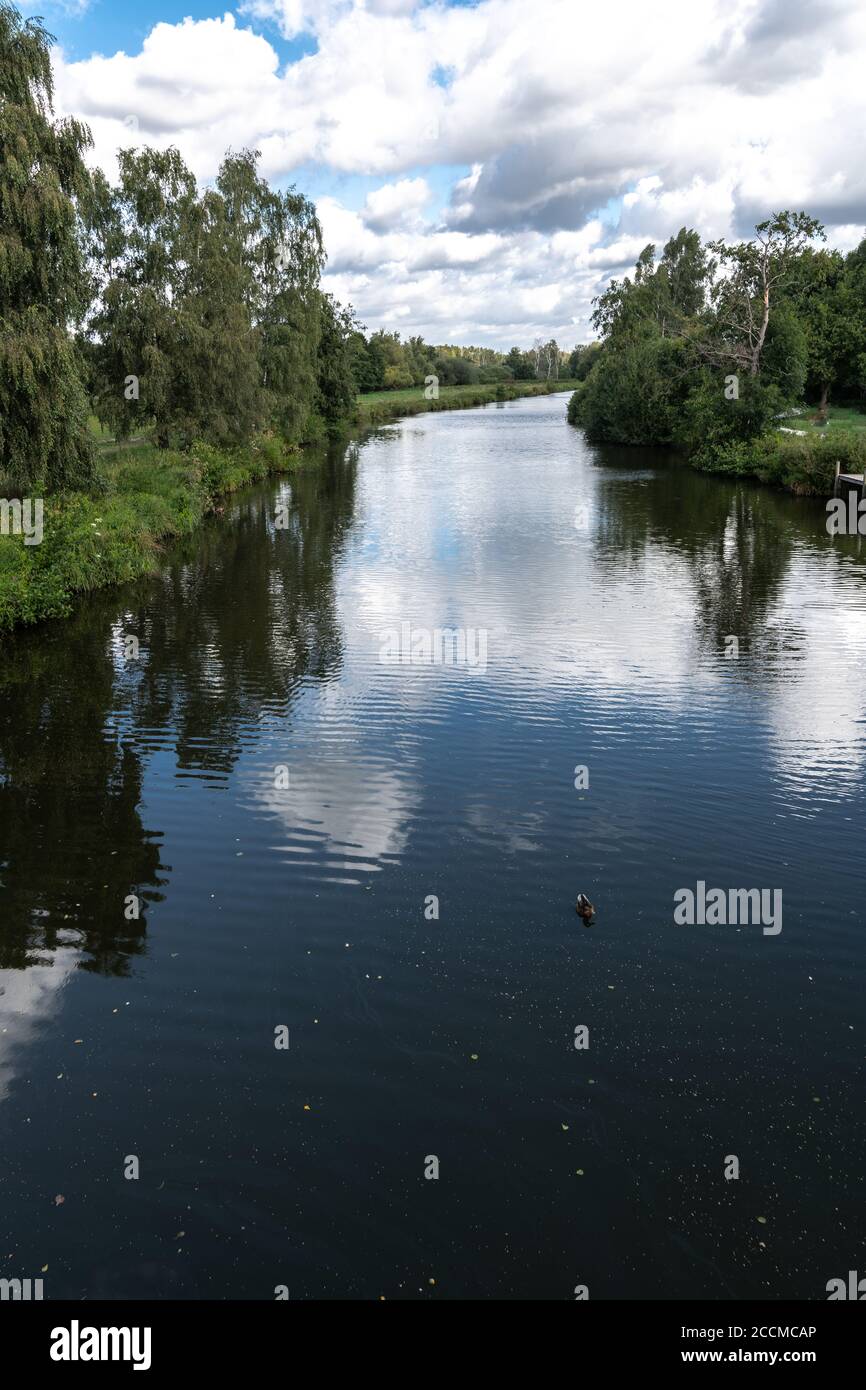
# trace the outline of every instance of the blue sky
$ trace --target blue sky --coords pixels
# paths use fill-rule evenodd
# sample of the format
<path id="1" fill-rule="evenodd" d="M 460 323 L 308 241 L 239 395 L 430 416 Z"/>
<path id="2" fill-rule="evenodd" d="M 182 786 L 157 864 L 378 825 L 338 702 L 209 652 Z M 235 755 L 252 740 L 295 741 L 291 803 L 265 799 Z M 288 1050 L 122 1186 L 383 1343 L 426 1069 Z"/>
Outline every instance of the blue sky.
<path id="1" fill-rule="evenodd" d="M 216 3 L 211 0 L 146 0 L 88 0 L 83 7 L 74 0 L 59 4 L 54 0 L 32 0 L 21 7 L 27 14 L 41 14 L 50 32 L 54 34 L 71 57 L 82 59 L 97 53 L 109 55 L 121 50 L 129 54 L 139 51 L 148 33 L 159 22 L 178 24 L 186 17 L 201 19 L 218 16 L 238 7 Z M 289 41 L 281 37 L 277 22 L 256 22 L 255 26 L 267 33 L 282 62 L 290 62 L 317 49 L 315 35 L 304 35 Z"/>

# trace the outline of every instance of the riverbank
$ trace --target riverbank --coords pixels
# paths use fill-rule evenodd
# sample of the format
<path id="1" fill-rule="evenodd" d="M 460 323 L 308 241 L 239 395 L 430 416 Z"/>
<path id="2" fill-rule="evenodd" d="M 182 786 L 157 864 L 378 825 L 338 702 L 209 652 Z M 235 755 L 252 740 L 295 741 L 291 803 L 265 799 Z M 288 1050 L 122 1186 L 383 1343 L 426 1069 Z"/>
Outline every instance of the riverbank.
<path id="1" fill-rule="evenodd" d="M 44 498 L 43 537 L 40 544 L 27 545 L 23 535 L 0 535 L 0 633 L 49 618 L 67 616 L 79 594 L 151 574 L 158 568 L 164 545 L 193 532 L 226 495 L 273 474 L 304 466 L 304 453 L 288 448 L 279 438 L 268 437 L 235 451 L 223 451 L 202 443 L 186 454 L 139 444 L 127 449 L 106 451 L 102 458 L 103 490 L 98 494 L 72 493 Z"/>
<path id="2" fill-rule="evenodd" d="M 750 440 L 720 442 L 710 439 L 693 452 L 679 446 L 690 466 L 701 472 L 748 478 L 803 496 L 830 497 L 833 491 L 837 461 L 843 472 L 866 472 L 866 417 L 849 410 L 832 411 L 827 426 L 819 429 L 804 411 L 803 415 L 792 415 L 784 425 Z M 569 399 L 567 413 L 569 423 L 584 429 L 578 388 Z M 618 442 L 610 439 L 594 440 L 591 431 L 586 430 L 587 438 L 594 443 Z M 677 448 L 677 440 L 665 439 L 665 447 Z M 645 443 L 655 446 L 660 442 L 649 438 Z"/>
<path id="3" fill-rule="evenodd" d="M 688 459 L 698 471 L 754 478 L 763 483 L 789 491 L 797 495 L 829 498 L 833 492 L 837 462 L 842 472 L 863 473 L 866 468 L 866 432 L 840 428 L 832 430 L 811 430 L 801 435 L 778 430 L 767 433 L 754 440 L 710 446 Z"/>
<path id="4" fill-rule="evenodd" d="M 424 386 L 370 393 L 359 396 L 355 414 L 356 424 L 361 427 L 371 427 L 397 418 L 435 411 L 468 408 L 531 396 L 538 396 L 573 390 L 577 384 L 573 381 L 542 382 L 538 381 L 519 382 L 515 381 L 482 385 L 450 386 L 441 387 L 436 398 L 426 399 Z"/>

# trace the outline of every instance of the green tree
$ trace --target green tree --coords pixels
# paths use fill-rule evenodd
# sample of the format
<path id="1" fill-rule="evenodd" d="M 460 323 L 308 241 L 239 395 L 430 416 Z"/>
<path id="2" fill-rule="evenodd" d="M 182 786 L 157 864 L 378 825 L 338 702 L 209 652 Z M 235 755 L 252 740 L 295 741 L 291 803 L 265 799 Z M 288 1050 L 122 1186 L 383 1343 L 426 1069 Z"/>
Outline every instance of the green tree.
<path id="1" fill-rule="evenodd" d="M 535 366 L 529 355 L 521 351 L 519 347 L 513 346 L 504 359 L 504 364 L 511 378 L 516 381 L 532 380 L 535 375 Z"/>
<path id="2" fill-rule="evenodd" d="M 805 289 L 802 295 L 800 311 L 808 343 L 808 370 L 807 393 L 810 399 L 817 399 L 821 414 L 826 415 L 830 393 L 839 382 L 856 376 L 856 360 L 866 345 L 866 304 L 861 303 L 857 294 L 855 278 L 848 269 L 856 264 L 835 251 L 810 250 L 804 256 Z"/>
<path id="3" fill-rule="evenodd" d="M 573 394 L 568 414 L 571 422 L 583 426 L 593 441 L 626 444 L 670 444 L 676 441 L 682 407 L 688 391 L 687 351 L 683 341 L 651 332 L 620 341 L 615 349 L 606 348 L 600 353 L 582 388 Z"/>
<path id="4" fill-rule="evenodd" d="M 186 446 L 199 437 L 221 445 L 239 445 L 267 426 L 295 445 L 307 437 L 318 407 L 321 306 L 319 282 L 324 260 L 321 232 L 314 206 L 294 189 L 277 193 L 258 175 L 256 150 L 228 153 L 213 187 L 200 192 L 177 150 L 144 149 L 120 152 L 118 187 L 111 190 L 103 179 L 96 182 L 87 229 L 89 260 L 99 303 L 88 324 L 96 411 L 120 436 L 152 423 L 158 443 Z"/>
<path id="5" fill-rule="evenodd" d="M 709 276 L 714 268 L 696 230 L 683 227 L 665 245 L 657 273 L 660 282 L 659 307 L 662 318 L 662 333 L 681 327 L 684 321 L 697 316 L 705 306 Z"/>
<path id="6" fill-rule="evenodd" d="M 264 233 L 260 254 L 260 293 L 255 315 L 261 330 L 262 379 L 266 393 L 266 409 L 270 423 L 291 443 L 301 442 L 308 432 L 317 404 L 319 339 L 321 316 L 319 284 L 325 258 L 321 231 L 314 205 L 294 188 L 282 193 L 264 192 Z"/>
<path id="7" fill-rule="evenodd" d="M 0 2 L 0 474 L 20 490 L 37 485 L 51 490 L 87 486 L 95 480 L 94 458 L 88 435 L 84 364 L 70 332 L 86 310 L 87 280 L 78 237 L 78 211 L 90 195 L 90 179 L 82 156 L 91 142 L 88 128 L 73 119 L 54 121 L 50 46 L 53 40 L 38 19 L 25 20 L 8 4 Z"/>
<path id="8" fill-rule="evenodd" d="M 118 152 L 119 182 L 113 190 L 100 178 L 88 213 L 87 246 L 93 280 L 98 284 L 99 297 L 87 326 L 94 338 L 92 391 L 97 415 L 120 437 L 153 423 L 159 444 L 175 443 L 179 431 L 188 437 L 196 432 L 192 417 L 196 391 L 191 378 L 200 338 L 193 324 L 183 324 L 185 302 L 198 269 L 200 227 L 195 180 L 176 149 L 159 151 L 145 147 Z"/>
<path id="9" fill-rule="evenodd" d="M 351 306 L 341 306 L 331 294 L 321 294 L 321 326 L 318 348 L 317 403 L 318 413 L 328 434 L 337 434 L 351 416 L 356 401 L 356 390 L 352 368 L 351 338 L 356 328 L 356 319 Z"/>
<path id="10" fill-rule="evenodd" d="M 755 378 L 760 372 L 762 355 L 772 313 L 777 302 L 795 292 L 798 271 L 802 270 L 803 254 L 811 240 L 825 237 L 821 223 L 804 212 L 783 211 L 757 224 L 753 240 L 734 244 L 720 240 L 710 243 L 710 249 L 728 274 L 713 287 L 715 318 L 711 349 L 717 361 L 725 361 Z"/>

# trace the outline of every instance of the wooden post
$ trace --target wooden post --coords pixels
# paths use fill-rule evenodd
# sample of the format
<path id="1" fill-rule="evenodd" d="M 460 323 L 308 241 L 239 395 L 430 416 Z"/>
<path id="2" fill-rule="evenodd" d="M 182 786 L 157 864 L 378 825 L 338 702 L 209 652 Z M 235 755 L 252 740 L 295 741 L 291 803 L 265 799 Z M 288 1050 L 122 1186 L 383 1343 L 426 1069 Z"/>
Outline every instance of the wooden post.
<path id="1" fill-rule="evenodd" d="M 834 488 L 833 495 L 835 499 L 839 494 L 839 478 L 841 470 L 841 463 L 837 460 L 835 471 Z"/>

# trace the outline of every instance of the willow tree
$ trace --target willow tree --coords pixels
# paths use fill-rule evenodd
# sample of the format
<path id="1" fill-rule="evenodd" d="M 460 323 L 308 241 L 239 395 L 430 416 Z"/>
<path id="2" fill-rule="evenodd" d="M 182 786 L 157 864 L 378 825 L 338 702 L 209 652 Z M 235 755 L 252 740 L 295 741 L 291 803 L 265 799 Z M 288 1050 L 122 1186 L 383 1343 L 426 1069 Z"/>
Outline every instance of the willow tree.
<path id="1" fill-rule="evenodd" d="M 88 198 L 90 182 L 83 155 L 91 142 L 88 128 L 74 120 L 54 120 L 50 45 L 53 40 L 38 19 L 24 20 L 16 10 L 0 0 L 0 474 L 20 490 L 39 486 L 50 490 L 87 486 L 94 478 L 94 461 L 87 430 L 87 405 L 81 361 L 70 331 L 85 311 L 87 291 L 79 240 L 78 204 Z"/>
<path id="2" fill-rule="evenodd" d="M 153 425 L 160 443 L 171 444 L 179 417 L 190 414 L 189 400 L 182 401 L 194 334 L 183 335 L 178 317 L 187 284 L 197 194 L 195 180 L 176 149 L 161 151 L 145 147 L 118 151 L 119 182 L 112 188 L 99 172 L 94 179 L 94 195 L 88 207 L 87 242 L 96 305 L 88 327 L 93 340 L 93 396 L 99 418 L 122 437 L 143 425 Z"/>
<path id="3" fill-rule="evenodd" d="M 218 444 L 241 445 L 263 428 L 273 427 L 292 443 L 304 441 L 317 405 L 317 356 L 320 334 L 319 280 L 324 259 L 321 232 L 313 205 L 293 190 L 277 193 L 258 175 L 256 151 L 226 154 L 213 186 L 200 191 L 177 149 L 158 151 L 147 148 L 119 152 L 119 183 L 113 188 L 97 173 L 88 215 L 88 252 L 96 308 L 88 324 L 96 410 L 120 434 L 151 425 L 160 444 L 188 444 L 200 437 Z"/>
<path id="4" fill-rule="evenodd" d="M 193 207 L 186 279 L 178 304 L 178 331 L 183 353 L 177 367 L 182 403 L 186 409 L 186 429 L 191 437 L 201 436 L 223 446 L 245 444 L 264 423 L 257 331 L 254 318 L 254 279 L 247 247 L 249 215 L 233 216 L 232 204 L 218 188 L 205 190 Z"/>
<path id="5" fill-rule="evenodd" d="M 325 259 L 321 231 L 314 205 L 293 187 L 285 191 L 273 190 L 257 172 L 258 152 L 247 150 L 226 155 L 215 184 L 226 205 L 226 221 L 233 237 L 229 256 L 247 268 L 243 290 L 255 336 L 260 368 L 261 406 L 265 420 L 292 444 L 305 440 L 317 405 L 317 358 L 321 329 L 319 282 Z"/>
<path id="6" fill-rule="evenodd" d="M 303 441 L 309 435 L 311 422 L 318 403 L 318 359 L 322 330 L 319 283 L 324 261 L 322 234 L 314 205 L 293 188 L 275 196 L 270 232 L 278 247 L 276 255 L 267 259 L 267 272 L 261 317 L 263 370 L 271 417 L 276 428 L 291 442 Z"/>

